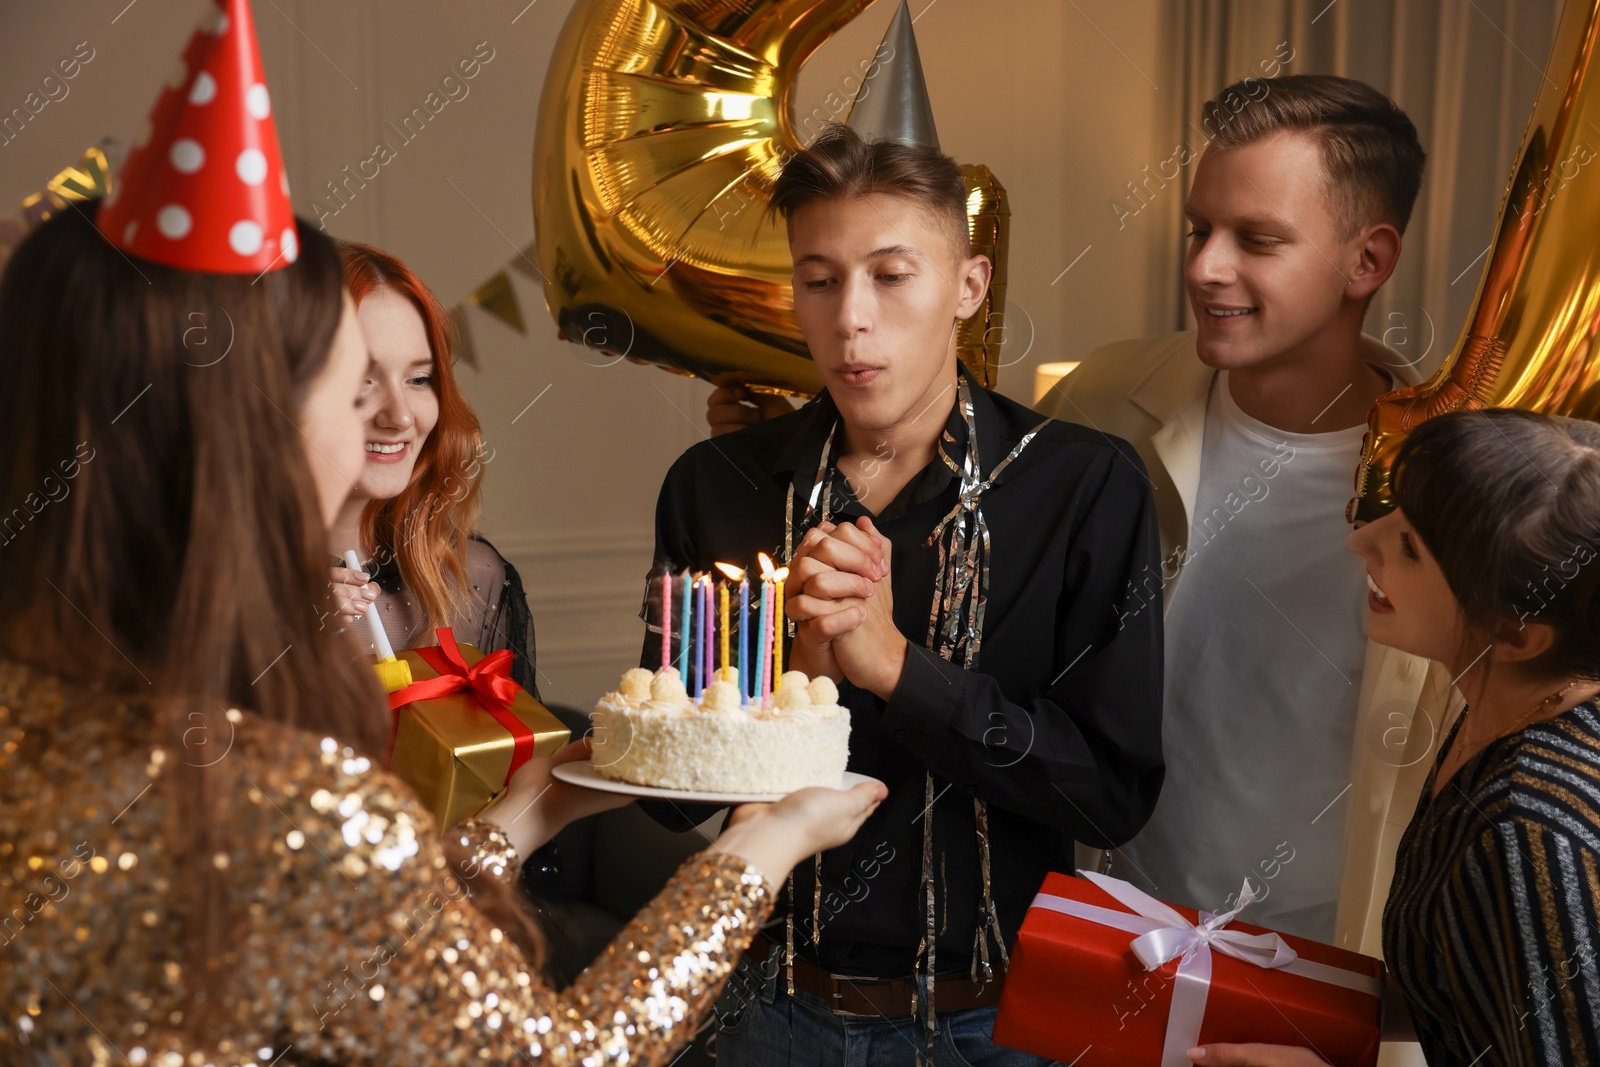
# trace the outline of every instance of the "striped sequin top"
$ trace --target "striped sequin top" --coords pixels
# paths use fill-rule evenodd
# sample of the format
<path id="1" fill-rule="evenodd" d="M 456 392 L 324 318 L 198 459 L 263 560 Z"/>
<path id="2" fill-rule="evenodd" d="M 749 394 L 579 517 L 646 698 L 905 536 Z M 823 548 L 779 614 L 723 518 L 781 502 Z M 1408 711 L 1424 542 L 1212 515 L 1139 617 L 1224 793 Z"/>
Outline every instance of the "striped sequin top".
<path id="1" fill-rule="evenodd" d="M 1436 798 L 1432 794 L 1437 762 L 1399 847 L 1395 873 L 1384 916 L 1384 956 L 1408 1004 L 1429 1064 L 1493 1065 L 1600 1064 L 1600 709 L 1591 701 L 1493 743 L 1468 759 Z M 1438 755 L 1442 759 L 1456 739 L 1459 721 Z"/>

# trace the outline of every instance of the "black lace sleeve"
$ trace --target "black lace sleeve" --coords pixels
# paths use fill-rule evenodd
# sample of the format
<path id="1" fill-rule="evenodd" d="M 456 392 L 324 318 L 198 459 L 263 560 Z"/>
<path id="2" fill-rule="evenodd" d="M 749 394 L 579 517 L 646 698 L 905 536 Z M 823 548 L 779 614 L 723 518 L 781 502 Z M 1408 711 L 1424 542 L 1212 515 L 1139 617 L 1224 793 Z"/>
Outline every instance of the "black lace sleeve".
<path id="1" fill-rule="evenodd" d="M 513 650 L 512 678 L 537 699 L 541 699 L 537 683 L 535 629 L 522 581 L 516 569 L 508 560 L 505 564 L 506 583 L 502 599 L 503 628 L 508 640 L 506 646 Z"/>
<path id="2" fill-rule="evenodd" d="M 537 675 L 534 626 L 523 583 L 517 570 L 484 538 L 474 534 L 468 550 L 468 569 L 473 585 L 479 596 L 478 608 L 482 613 L 481 621 L 471 627 L 457 625 L 459 632 L 475 634 L 474 643 L 485 653 L 506 649 L 513 652 L 512 679 L 537 700 L 542 700 L 537 684 Z"/>

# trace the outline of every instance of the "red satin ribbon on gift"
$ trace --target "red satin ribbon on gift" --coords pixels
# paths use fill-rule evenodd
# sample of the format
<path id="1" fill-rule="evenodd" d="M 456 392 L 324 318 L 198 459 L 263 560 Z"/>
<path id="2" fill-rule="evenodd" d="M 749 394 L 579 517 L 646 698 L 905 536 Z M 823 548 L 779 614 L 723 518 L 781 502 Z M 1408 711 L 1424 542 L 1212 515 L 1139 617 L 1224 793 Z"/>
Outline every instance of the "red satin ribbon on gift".
<path id="1" fill-rule="evenodd" d="M 520 688 L 509 676 L 514 653 L 505 649 L 489 654 L 473 665 L 468 665 L 461 653 L 450 628 L 441 628 L 437 631 L 438 647 L 420 647 L 411 649 L 439 674 L 436 678 L 419 680 L 388 696 L 391 712 L 411 702 L 439 698 L 469 688 L 480 705 L 512 734 L 514 745 L 507 778 L 534 756 L 537 735 L 509 709 Z"/>

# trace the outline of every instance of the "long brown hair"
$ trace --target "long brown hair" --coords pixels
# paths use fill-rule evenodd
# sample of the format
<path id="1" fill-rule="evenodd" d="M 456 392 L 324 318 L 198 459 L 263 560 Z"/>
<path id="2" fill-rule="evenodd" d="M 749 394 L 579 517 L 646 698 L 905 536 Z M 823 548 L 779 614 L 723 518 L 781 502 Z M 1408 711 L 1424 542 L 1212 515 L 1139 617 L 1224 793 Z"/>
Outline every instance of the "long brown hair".
<path id="1" fill-rule="evenodd" d="M 7 528 L 0 552 L 0 655 L 70 679 L 94 682 L 127 696 L 127 731 L 145 731 L 172 751 L 169 806 L 186 910 L 197 1024 L 228 943 L 232 923 L 227 888 L 210 857 L 233 846 L 227 799 L 234 791 L 228 760 L 207 763 L 231 733 L 224 709 L 247 708 L 265 719 L 336 736 L 362 753 L 381 754 L 387 714 L 373 672 L 318 622 L 326 590 L 325 537 L 295 415 L 309 385 L 323 367 L 342 312 L 342 273 L 332 242 L 300 220 L 298 261 L 257 278 L 191 273 L 125 257 L 95 230 L 96 202 L 57 214 L 18 246 L 0 285 L 0 442 L 0 501 L 23 501 L 71 471 L 71 491 Z"/>
<path id="2" fill-rule="evenodd" d="M 218 1005 L 235 921 L 227 886 L 211 857 L 237 844 L 230 831 L 231 766 L 219 753 L 233 729 L 226 709 L 245 708 L 268 720 L 334 737 L 377 762 L 387 743 L 388 709 L 367 660 L 322 621 L 327 587 L 326 536 L 295 416 L 325 362 L 342 312 L 342 267 L 332 240 L 300 219 L 297 262 L 259 277 L 195 274 L 127 258 L 93 227 L 99 204 L 90 202 L 51 218 L 17 247 L 0 285 L 0 455 L 13 457 L 0 472 L 0 501 L 21 501 L 21 508 L 0 515 L 0 655 L 69 679 L 94 683 L 128 697 L 125 727 L 169 748 L 171 832 L 185 903 L 190 1027 L 202 1033 Z M 538 962 L 543 944 L 514 890 L 493 879 L 468 879 L 471 898 Z M 446 851 L 460 868 L 465 855 L 446 837 Z"/>
<path id="3" fill-rule="evenodd" d="M 431 628 L 450 625 L 456 611 L 472 593 L 466 570 L 466 548 L 481 512 L 482 444 L 480 425 L 454 376 L 450 325 L 446 313 L 432 293 L 402 261 L 385 251 L 357 242 L 338 242 L 346 284 L 357 304 L 379 288 L 388 288 L 410 300 L 423 320 L 433 360 L 433 386 L 439 405 L 438 421 L 419 452 L 409 483 L 394 499 L 369 501 L 363 512 L 360 529 L 363 542 L 371 545 L 380 564 L 394 560 L 407 589 L 421 603 Z"/>

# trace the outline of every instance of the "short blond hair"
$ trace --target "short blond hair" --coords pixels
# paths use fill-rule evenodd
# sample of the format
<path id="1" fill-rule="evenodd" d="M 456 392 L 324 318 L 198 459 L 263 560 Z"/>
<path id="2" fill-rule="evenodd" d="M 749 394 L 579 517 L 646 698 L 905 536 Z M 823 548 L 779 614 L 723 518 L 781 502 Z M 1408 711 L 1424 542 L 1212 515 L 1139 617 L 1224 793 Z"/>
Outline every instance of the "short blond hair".
<path id="1" fill-rule="evenodd" d="M 1420 190 L 1426 157 L 1413 122 L 1392 100 L 1365 82 L 1329 75 L 1291 75 L 1268 80 L 1250 78 L 1230 85 L 1201 107 L 1201 121 L 1213 149 L 1239 148 L 1284 131 L 1306 132 L 1319 145 L 1334 214 L 1349 237 L 1371 223 L 1388 222 L 1403 234 Z"/>

